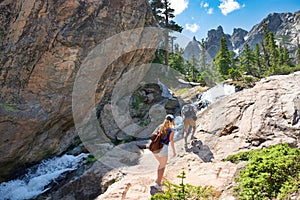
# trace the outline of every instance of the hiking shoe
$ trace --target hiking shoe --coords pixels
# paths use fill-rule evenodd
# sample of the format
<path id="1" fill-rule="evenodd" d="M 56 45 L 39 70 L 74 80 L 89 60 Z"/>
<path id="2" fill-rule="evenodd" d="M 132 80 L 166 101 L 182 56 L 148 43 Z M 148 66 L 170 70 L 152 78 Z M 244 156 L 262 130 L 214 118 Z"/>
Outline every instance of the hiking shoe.
<path id="1" fill-rule="evenodd" d="M 159 191 L 162 191 L 162 185 L 155 184 L 154 187 L 155 188 Z"/>

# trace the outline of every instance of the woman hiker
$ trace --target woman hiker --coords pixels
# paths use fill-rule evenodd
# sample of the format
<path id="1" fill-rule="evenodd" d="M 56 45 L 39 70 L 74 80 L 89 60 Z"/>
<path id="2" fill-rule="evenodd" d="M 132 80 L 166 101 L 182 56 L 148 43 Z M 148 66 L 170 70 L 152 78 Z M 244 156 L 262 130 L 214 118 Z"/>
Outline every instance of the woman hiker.
<path id="1" fill-rule="evenodd" d="M 162 180 L 166 166 L 168 158 L 168 147 L 170 143 L 173 153 L 173 157 L 177 156 L 176 155 L 174 144 L 174 137 L 175 129 L 174 116 L 170 114 L 167 114 L 164 121 L 155 131 L 159 131 L 163 139 L 162 138 L 163 147 L 158 153 L 154 153 L 155 158 L 156 158 L 159 163 L 157 174 L 156 184 L 154 187 L 158 190 L 162 190 Z"/>

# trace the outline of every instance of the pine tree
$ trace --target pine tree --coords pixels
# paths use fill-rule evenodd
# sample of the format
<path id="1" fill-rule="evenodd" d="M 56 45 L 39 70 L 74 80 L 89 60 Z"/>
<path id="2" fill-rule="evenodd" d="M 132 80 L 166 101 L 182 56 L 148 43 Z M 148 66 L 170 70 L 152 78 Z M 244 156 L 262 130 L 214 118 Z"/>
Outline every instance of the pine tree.
<path id="1" fill-rule="evenodd" d="M 278 61 L 279 57 L 278 55 L 277 46 L 275 41 L 274 34 L 273 32 L 269 32 L 268 37 L 268 50 L 270 57 L 269 55 L 270 67 L 273 67 L 271 68 L 276 69 L 278 66 Z"/>
<path id="2" fill-rule="evenodd" d="M 264 65 L 267 71 L 269 69 L 270 65 L 270 57 L 268 49 L 269 43 L 268 36 L 269 32 L 267 28 L 267 24 L 265 22 L 263 25 L 263 38 L 262 43 L 263 57 Z"/>
<path id="3" fill-rule="evenodd" d="M 292 61 L 289 55 L 288 49 L 285 47 L 283 51 L 283 65 L 290 66 L 294 65 L 292 63 Z"/>
<path id="4" fill-rule="evenodd" d="M 259 44 L 256 44 L 255 48 L 254 59 L 254 66 L 258 71 L 258 72 L 257 76 L 260 77 L 264 74 L 265 70 L 262 65 L 261 51 L 260 48 Z"/>
<path id="5" fill-rule="evenodd" d="M 195 56 L 193 53 L 192 57 L 189 62 L 190 62 L 191 66 L 190 64 L 190 69 L 189 69 L 191 76 L 192 81 L 196 81 L 197 72 L 198 72 L 197 68 L 199 67 L 199 61 Z"/>
<path id="6" fill-rule="evenodd" d="M 164 27 L 164 18 L 162 12 L 163 12 L 162 10 L 164 6 L 163 2 L 160 0 L 152 0 L 151 2 L 151 6 L 152 12 L 155 18 L 159 24 L 160 26 Z"/>
<path id="7" fill-rule="evenodd" d="M 245 50 L 244 50 L 240 59 L 241 66 L 242 68 L 246 73 L 251 75 L 255 75 L 255 70 L 253 65 L 254 61 L 253 52 L 252 52 L 248 43 L 246 43 L 245 48 Z"/>
<path id="8" fill-rule="evenodd" d="M 281 44 L 278 48 L 278 66 L 282 66 L 284 63 L 284 51 L 282 47 L 282 46 Z"/>
<path id="9" fill-rule="evenodd" d="M 164 34 L 165 54 L 165 64 L 168 65 L 169 57 L 169 30 L 172 30 L 176 31 L 181 32 L 183 28 L 174 22 L 172 19 L 175 17 L 173 13 L 174 13 L 174 9 L 171 8 L 169 0 L 152 0 L 151 3 L 152 12 L 159 24 L 162 28 L 165 28 Z"/>
<path id="10" fill-rule="evenodd" d="M 230 50 L 229 53 L 230 64 L 230 68 L 234 68 L 235 69 L 240 70 L 238 65 L 239 65 L 239 60 L 236 56 L 236 53 L 234 51 Z"/>
<path id="11" fill-rule="evenodd" d="M 207 62 L 206 53 L 206 49 L 204 41 L 204 39 L 202 39 L 200 43 L 201 50 L 200 61 L 200 65 L 203 70 L 206 70 L 207 68 Z"/>
<path id="12" fill-rule="evenodd" d="M 223 77 L 226 77 L 229 73 L 229 69 L 231 64 L 230 53 L 228 49 L 228 47 L 226 41 L 226 37 L 222 35 L 220 45 L 220 49 L 217 54 L 216 58 L 216 62 L 217 68 L 220 73 Z"/>
<path id="13" fill-rule="evenodd" d="M 183 55 L 183 49 L 180 49 L 178 44 L 175 44 L 174 47 L 174 53 L 172 53 L 170 54 L 170 58 L 169 63 L 170 67 L 174 69 L 182 74 L 186 74 L 186 70 L 184 66 L 184 59 L 182 55 Z"/>
<path id="14" fill-rule="evenodd" d="M 299 66 L 300 64 L 300 46 L 299 37 L 297 40 L 297 53 L 296 62 Z"/>

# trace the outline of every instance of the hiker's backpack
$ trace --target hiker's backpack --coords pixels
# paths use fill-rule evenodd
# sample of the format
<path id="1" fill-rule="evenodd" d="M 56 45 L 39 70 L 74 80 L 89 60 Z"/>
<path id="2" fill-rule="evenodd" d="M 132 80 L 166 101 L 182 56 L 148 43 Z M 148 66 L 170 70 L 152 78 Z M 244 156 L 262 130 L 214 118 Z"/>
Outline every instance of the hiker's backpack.
<path id="1" fill-rule="evenodd" d="M 162 149 L 163 145 L 161 135 L 159 131 L 157 129 L 151 136 L 151 142 L 149 146 L 150 151 L 154 152 L 152 153 L 157 153 Z"/>
<path id="2" fill-rule="evenodd" d="M 192 118 L 196 115 L 195 114 L 193 107 L 190 105 L 185 105 L 183 109 L 183 111 L 185 118 Z"/>
<path id="3" fill-rule="evenodd" d="M 150 140 L 151 138 L 151 141 L 149 147 L 150 151 L 152 151 L 154 153 L 159 153 L 162 148 L 163 148 L 163 144 L 167 144 L 169 143 L 169 139 L 171 132 L 175 129 L 169 129 L 166 138 L 163 139 L 160 134 L 159 129 L 156 129 L 152 134 Z"/>

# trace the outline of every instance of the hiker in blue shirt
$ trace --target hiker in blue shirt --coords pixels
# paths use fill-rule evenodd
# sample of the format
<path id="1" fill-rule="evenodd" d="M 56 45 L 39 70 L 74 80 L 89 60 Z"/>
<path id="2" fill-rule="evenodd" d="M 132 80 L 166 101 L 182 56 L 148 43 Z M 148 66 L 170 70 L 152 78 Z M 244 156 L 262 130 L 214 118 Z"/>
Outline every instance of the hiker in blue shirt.
<path id="1" fill-rule="evenodd" d="M 162 138 L 163 147 L 158 153 L 154 153 L 155 158 L 156 158 L 159 163 L 157 174 L 156 184 L 154 187 L 158 190 L 162 190 L 162 180 L 167 162 L 168 158 L 168 147 L 170 142 L 173 153 L 173 157 L 177 156 L 176 155 L 174 144 L 174 137 L 175 129 L 174 116 L 170 114 L 167 114 L 164 121 L 156 130 L 156 131 L 160 131 L 160 135 L 161 133 L 163 140 Z"/>
<path id="2" fill-rule="evenodd" d="M 187 140 L 189 128 L 191 126 L 193 130 L 192 129 L 191 140 L 192 138 L 193 140 L 196 129 L 196 122 L 197 118 L 196 114 L 197 112 L 197 108 L 194 104 L 193 106 L 191 99 L 190 101 L 189 99 L 188 104 L 187 104 L 182 107 L 181 114 L 183 118 L 184 126 L 184 135 L 185 145 L 187 145 Z"/>

